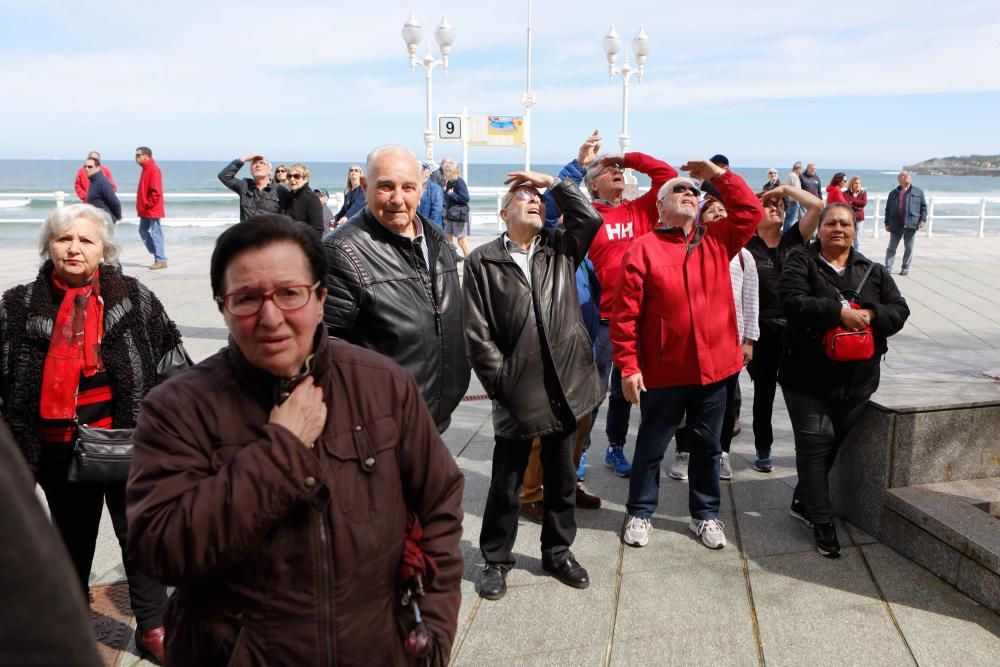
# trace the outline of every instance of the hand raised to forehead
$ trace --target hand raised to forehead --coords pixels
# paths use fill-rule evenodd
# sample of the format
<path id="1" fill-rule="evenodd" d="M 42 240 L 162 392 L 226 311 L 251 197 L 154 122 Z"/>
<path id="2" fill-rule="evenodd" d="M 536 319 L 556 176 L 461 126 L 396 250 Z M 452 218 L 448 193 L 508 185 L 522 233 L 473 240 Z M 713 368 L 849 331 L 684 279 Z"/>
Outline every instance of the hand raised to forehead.
<path id="1" fill-rule="evenodd" d="M 508 178 L 504 181 L 504 185 L 510 185 L 516 187 L 524 185 L 530 185 L 538 189 L 543 189 L 551 188 L 558 180 L 551 175 L 535 171 L 514 171 L 508 173 Z"/>

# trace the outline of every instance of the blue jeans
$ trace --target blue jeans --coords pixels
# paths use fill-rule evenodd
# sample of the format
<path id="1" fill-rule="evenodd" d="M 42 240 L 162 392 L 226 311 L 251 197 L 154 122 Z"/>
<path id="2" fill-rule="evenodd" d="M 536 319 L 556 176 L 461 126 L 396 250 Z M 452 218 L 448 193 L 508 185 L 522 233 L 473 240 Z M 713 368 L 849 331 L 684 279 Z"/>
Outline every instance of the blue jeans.
<path id="1" fill-rule="evenodd" d="M 911 264 L 915 241 L 916 228 L 906 228 L 896 231 L 891 231 L 884 264 L 887 271 L 891 272 L 899 242 L 903 239 L 904 247 L 904 253 L 902 263 L 902 270 L 908 270 Z"/>
<path id="2" fill-rule="evenodd" d="M 166 262 L 163 234 L 159 218 L 146 218 L 142 217 L 139 223 L 139 235 L 145 246 L 148 251 L 153 254 L 156 262 Z"/>
<path id="3" fill-rule="evenodd" d="M 721 449 L 720 439 L 727 398 L 726 383 L 724 381 L 705 386 L 691 385 L 646 390 L 641 396 L 640 408 L 642 417 L 635 448 L 626 507 L 629 515 L 649 519 L 657 508 L 661 463 L 668 444 L 687 413 L 687 441 L 690 447 L 689 472 L 689 510 L 691 517 L 697 520 L 716 519 L 719 512 L 721 494 L 719 476 Z"/>
<path id="4" fill-rule="evenodd" d="M 606 429 L 609 445 L 623 446 L 627 437 L 630 415 L 631 404 L 624 398 L 621 387 L 621 372 L 612 364 L 612 347 L 609 334 L 609 324 L 602 323 L 599 327 L 596 342 L 596 355 L 595 360 L 605 395 L 610 391 L 608 406 Z M 592 412 L 593 419 L 591 429 L 596 422 L 600 404 Z M 591 441 L 589 431 L 584 446 L 585 451 L 590 448 Z"/>
<path id="5" fill-rule="evenodd" d="M 863 234 L 864 225 L 864 221 L 857 221 L 855 227 L 856 235 L 852 245 L 855 251 L 860 252 L 861 250 L 860 244 L 860 240 Z"/>
<path id="6" fill-rule="evenodd" d="M 790 201 L 788 204 L 782 228 L 782 232 L 784 232 L 791 228 L 800 218 L 800 206 L 798 202 L 794 201 Z"/>

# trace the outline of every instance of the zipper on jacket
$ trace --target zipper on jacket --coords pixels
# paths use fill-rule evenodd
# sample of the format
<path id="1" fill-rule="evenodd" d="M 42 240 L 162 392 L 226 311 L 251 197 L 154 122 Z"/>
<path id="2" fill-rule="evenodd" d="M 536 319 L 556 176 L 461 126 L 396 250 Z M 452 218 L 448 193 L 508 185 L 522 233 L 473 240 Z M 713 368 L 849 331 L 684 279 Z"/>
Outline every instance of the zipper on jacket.
<path id="1" fill-rule="evenodd" d="M 331 558 L 329 553 L 330 549 L 325 520 L 325 512 L 319 512 L 319 526 L 321 549 L 322 590 L 321 617 L 321 640 L 323 644 L 323 664 L 332 666 L 334 662 L 333 655 L 333 633 L 331 603 L 333 595 L 330 585 L 330 568 Z"/>

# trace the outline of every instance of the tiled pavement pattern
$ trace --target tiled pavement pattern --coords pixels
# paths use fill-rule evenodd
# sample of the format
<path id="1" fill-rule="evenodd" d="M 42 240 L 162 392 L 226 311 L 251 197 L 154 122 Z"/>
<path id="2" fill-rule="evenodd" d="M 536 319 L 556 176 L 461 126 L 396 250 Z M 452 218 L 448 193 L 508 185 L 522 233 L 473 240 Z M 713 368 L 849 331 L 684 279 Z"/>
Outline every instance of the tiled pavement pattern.
<path id="1" fill-rule="evenodd" d="M 586 665 L 625 664 L 802 665 L 825 664 L 904 665 L 996 665 L 1000 649 L 1000 618 L 849 524 L 838 525 L 845 552 L 838 561 L 825 560 L 814 551 L 810 532 L 786 515 L 795 478 L 792 434 L 779 396 L 775 411 L 775 471 L 768 476 L 753 471 L 749 413 L 753 386 L 743 378 L 744 431 L 733 443 L 734 480 L 723 483 L 723 515 L 730 546 L 715 553 L 704 548 L 687 530 L 687 484 L 662 476 L 660 506 L 649 545 L 643 549 L 624 548 L 618 540 L 627 485 L 600 464 L 605 441 L 603 413 L 596 426 L 586 486 L 605 500 L 602 509 L 578 512 L 579 531 L 573 551 L 591 574 L 592 584 L 586 591 L 569 589 L 542 572 L 538 546 L 539 526 L 522 521 L 515 551 L 519 563 L 509 576 L 509 592 L 501 602 L 480 601 L 474 586 L 481 560 L 476 546 L 489 479 L 492 433 L 488 400 L 462 402 L 444 439 L 466 475 L 463 598 L 453 662 L 463 665 Z M 1000 368 L 1000 238 L 933 238 L 919 238 L 911 276 L 896 277 L 913 313 L 905 330 L 893 339 L 886 365 L 918 373 L 926 354 L 955 354 L 971 369 Z M 210 299 L 207 266 L 212 247 L 207 245 L 169 246 L 170 269 L 149 273 L 149 259 L 137 239 L 125 238 L 124 269 L 149 284 L 181 328 L 191 355 L 200 360 L 225 343 L 226 331 Z M 32 278 L 38 268 L 32 246 L 0 243 L 0 290 Z M 120 558 L 109 522 L 105 521 L 92 576 L 94 585 L 124 581 Z M 130 637 L 117 658 L 107 649 L 108 664 L 141 665 Z M 883 240 L 867 240 L 866 249 L 880 260 Z M 633 421 L 627 451 L 631 454 L 637 424 Z M 109 621 L 96 613 L 95 632 Z M 112 632 L 104 641 L 116 645 L 119 633 Z M 475 381 L 468 394 L 483 394 Z"/>

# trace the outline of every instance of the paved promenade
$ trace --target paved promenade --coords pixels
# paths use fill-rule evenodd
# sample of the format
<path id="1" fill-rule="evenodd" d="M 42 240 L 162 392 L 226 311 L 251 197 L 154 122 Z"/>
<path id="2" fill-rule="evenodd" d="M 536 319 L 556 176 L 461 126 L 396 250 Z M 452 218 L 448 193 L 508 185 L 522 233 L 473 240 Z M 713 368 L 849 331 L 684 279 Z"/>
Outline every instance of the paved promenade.
<path id="1" fill-rule="evenodd" d="M 489 480 L 492 444 L 490 405 L 475 382 L 444 438 L 466 476 L 463 598 L 453 663 L 464 665 L 669 665 L 996 665 L 1000 654 L 1000 617 L 859 530 L 841 522 L 837 528 L 844 547 L 840 560 L 825 560 L 814 551 L 811 532 L 787 515 L 795 479 L 793 436 L 779 395 L 775 413 L 775 472 L 766 476 L 751 469 L 753 449 L 749 418 L 753 386 L 743 378 L 743 433 L 732 442 L 733 481 L 723 482 L 722 513 L 730 546 L 718 552 L 708 551 L 687 529 L 687 483 L 661 478 L 660 504 L 649 545 L 642 549 L 623 547 L 618 539 L 628 484 L 601 465 L 605 440 L 603 411 L 596 428 L 586 486 L 605 500 L 602 509 L 577 512 L 579 528 L 573 551 L 592 576 L 591 588 L 581 592 L 558 583 L 541 571 L 538 526 L 522 520 L 515 550 L 518 565 L 510 574 L 508 596 L 496 603 L 479 599 L 474 586 L 481 562 L 477 543 Z M 1000 369 L 1000 238 L 937 238 L 919 238 L 911 275 L 896 279 L 913 312 L 904 331 L 892 339 L 886 365 L 919 374 L 927 358 L 951 359 L 972 373 Z M 225 343 L 226 329 L 211 300 L 208 276 L 209 245 L 172 246 L 167 229 L 168 271 L 147 272 L 150 260 L 137 238 L 126 238 L 122 266 L 153 289 L 181 329 L 191 355 L 200 360 Z M 127 609 L 119 621 L 97 614 L 109 665 L 143 664 L 134 654 Z M 0 243 L 0 289 L 31 279 L 39 263 L 31 245 Z M 125 580 L 109 521 L 105 522 L 92 576 L 95 586 Z M 886 239 L 868 240 L 864 249 L 881 260 Z M 634 417 L 627 452 L 631 455 L 637 424 Z"/>

